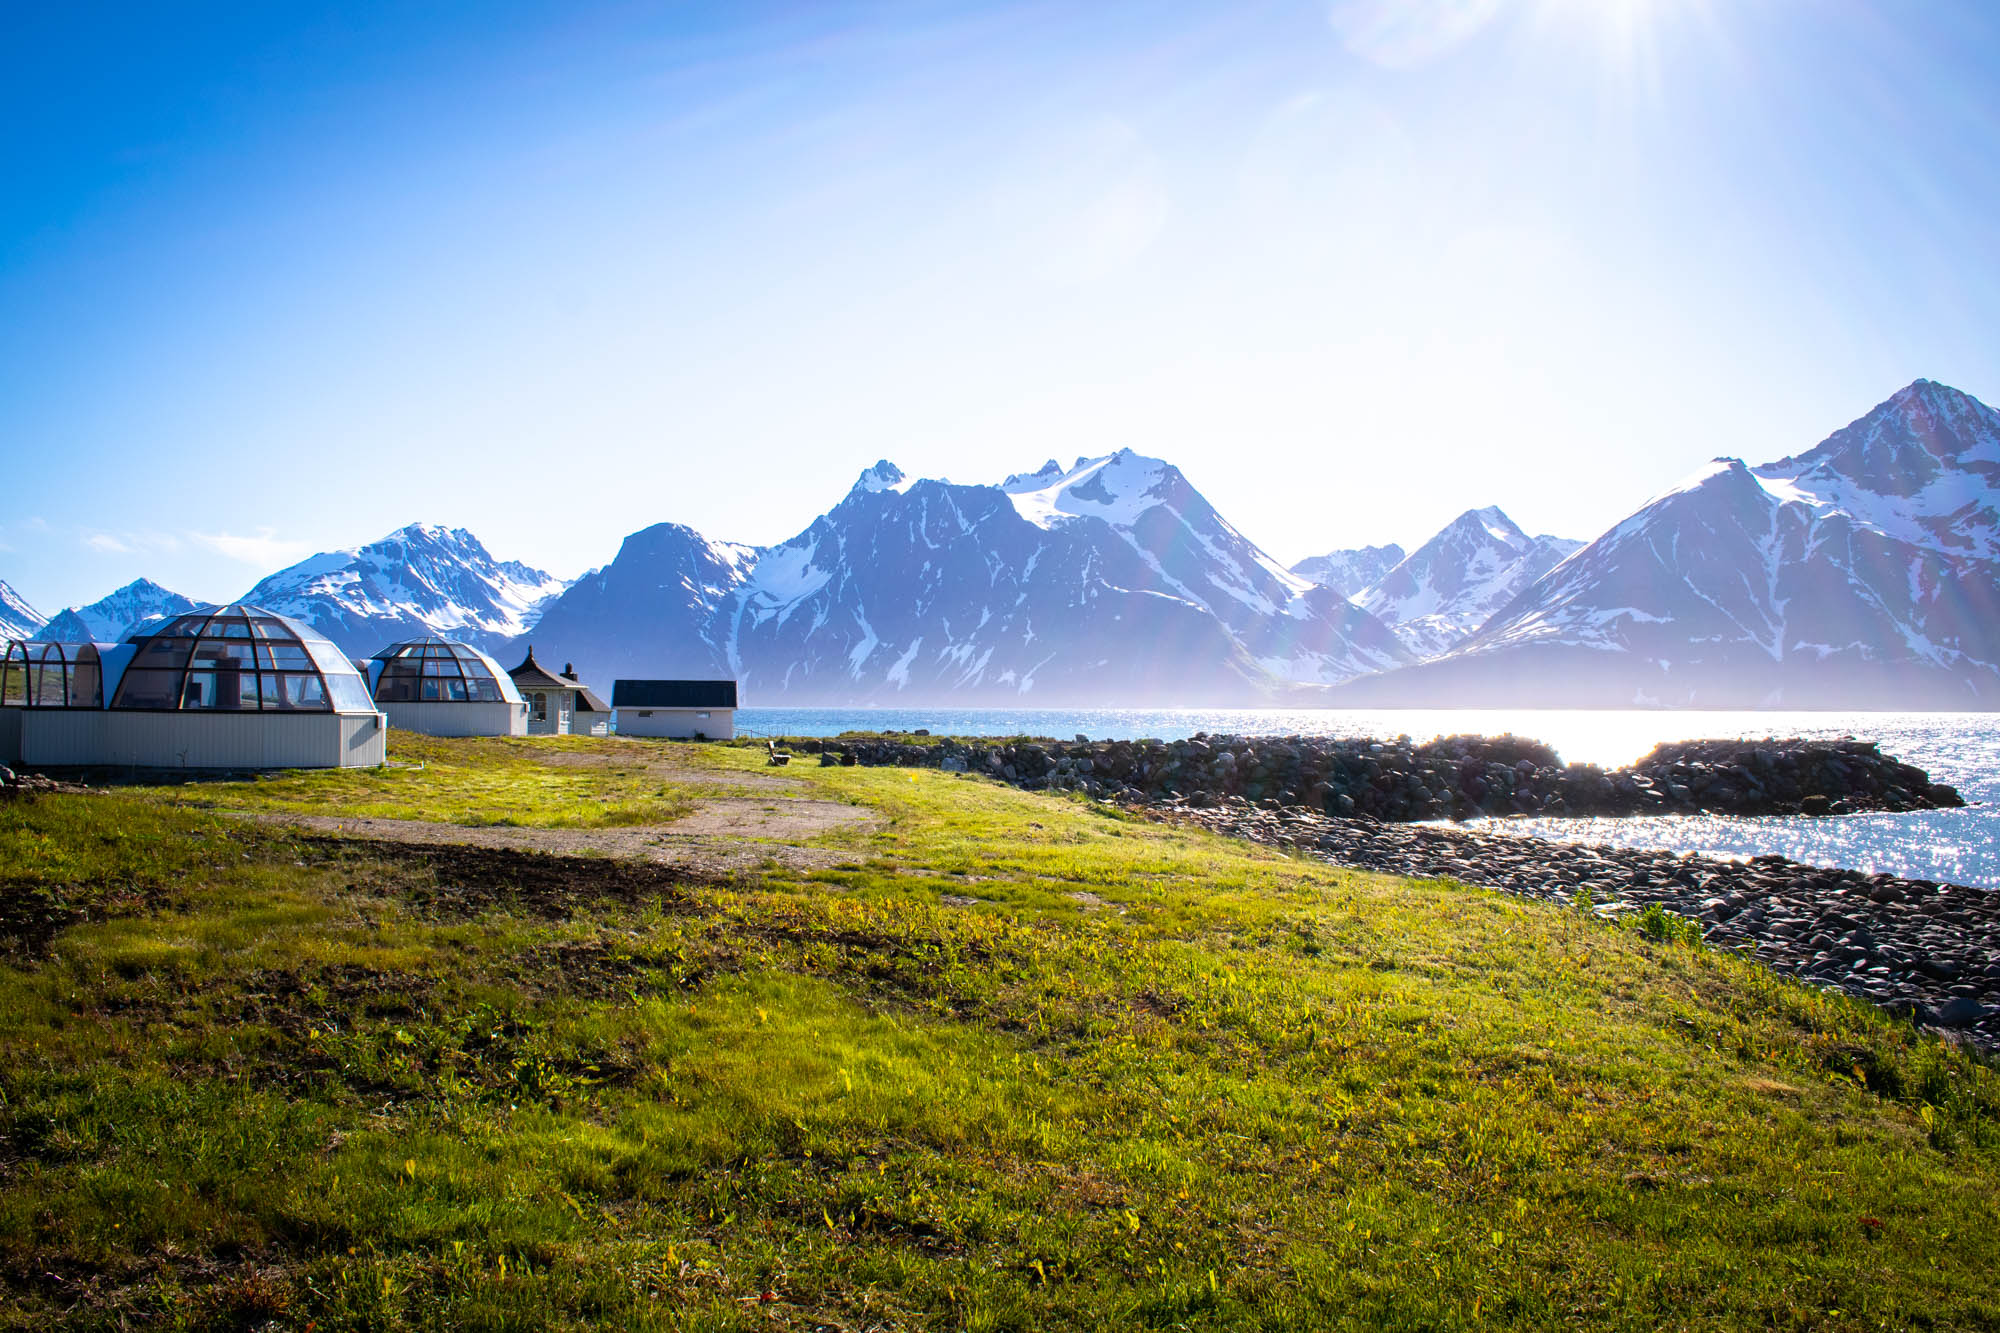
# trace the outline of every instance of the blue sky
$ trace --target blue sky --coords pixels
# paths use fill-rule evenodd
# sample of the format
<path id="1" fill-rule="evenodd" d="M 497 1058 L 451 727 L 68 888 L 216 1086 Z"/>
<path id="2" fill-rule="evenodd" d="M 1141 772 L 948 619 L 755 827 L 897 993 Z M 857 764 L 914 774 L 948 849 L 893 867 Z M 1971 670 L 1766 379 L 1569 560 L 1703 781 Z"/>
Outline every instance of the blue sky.
<path id="1" fill-rule="evenodd" d="M 911 472 L 973 482 L 1125 446 L 1173 460 L 1247 533 L 1287 561 L 1336 546 L 1422 539 L 1463 508 L 1499 503 L 1527 528 L 1588 538 L 1715 454 L 1766 460 L 1803 449 L 1920 375 L 2000 401 L 2000 6 L 1831 0 L 1380 0 L 1201 4 L 1036 4 L 17 7 L 0 51 L 0 410 L 0 575 L 48 614 L 144 574 L 197 597 L 230 597 L 284 562 L 420 520 L 469 526 L 497 553 L 572 575 L 609 559 L 626 531 L 670 519 L 732 541 L 773 542 L 798 531 L 880 456 Z"/>

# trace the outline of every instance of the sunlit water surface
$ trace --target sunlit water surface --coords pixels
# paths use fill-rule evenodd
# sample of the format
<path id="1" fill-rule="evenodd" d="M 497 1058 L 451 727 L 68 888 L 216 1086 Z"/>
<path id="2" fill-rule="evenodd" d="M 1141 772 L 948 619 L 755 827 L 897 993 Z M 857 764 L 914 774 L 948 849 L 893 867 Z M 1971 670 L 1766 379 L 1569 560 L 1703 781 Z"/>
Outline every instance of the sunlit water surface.
<path id="1" fill-rule="evenodd" d="M 1527 710 L 1194 710 L 806 709 L 744 708 L 736 715 L 740 733 L 824 737 L 846 730 L 927 729 L 936 734 L 1178 739 L 1199 733 L 1431 739 L 1453 733 L 1518 734 L 1550 743 L 1565 760 L 1614 767 L 1631 762 L 1662 741 L 1704 738 L 1854 738 L 1877 741 L 1885 752 L 1926 769 L 1934 780 L 1954 784 L 1971 805 L 1969 809 L 1811 819 L 1702 816 L 1646 816 L 1615 819 L 1518 819 L 1477 821 L 1477 827 L 1541 837 L 1737 857 L 1776 853 L 1809 863 L 2000 889 L 2000 714 Z"/>

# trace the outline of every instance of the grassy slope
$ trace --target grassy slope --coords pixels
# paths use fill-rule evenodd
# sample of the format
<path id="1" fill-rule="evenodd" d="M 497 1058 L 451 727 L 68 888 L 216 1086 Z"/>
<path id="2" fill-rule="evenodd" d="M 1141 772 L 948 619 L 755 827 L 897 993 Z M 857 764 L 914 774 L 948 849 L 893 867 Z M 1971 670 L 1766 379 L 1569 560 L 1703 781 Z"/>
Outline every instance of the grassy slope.
<path id="1" fill-rule="evenodd" d="M 844 867 L 809 877 L 588 896 L 557 917 L 528 899 L 443 892 L 419 862 L 292 841 L 143 793 L 0 807 L 0 885 L 54 943 L 0 968 L 0 1282 L 21 1324 L 523 1327 L 558 1325 L 873 1327 L 1990 1327 L 2000 1323 L 1993 1246 L 2000 1079 L 1847 1003 L 1777 981 L 1748 963 L 1457 886 L 1354 874 L 968 779 L 908 771 L 805 768 L 799 777 L 885 814 Z M 463 778 L 436 777 L 445 808 L 481 779 L 477 747 L 457 746 Z M 289 778 L 302 802 L 355 789 L 351 775 Z M 754 756 L 706 750 L 703 763 L 750 764 Z"/>

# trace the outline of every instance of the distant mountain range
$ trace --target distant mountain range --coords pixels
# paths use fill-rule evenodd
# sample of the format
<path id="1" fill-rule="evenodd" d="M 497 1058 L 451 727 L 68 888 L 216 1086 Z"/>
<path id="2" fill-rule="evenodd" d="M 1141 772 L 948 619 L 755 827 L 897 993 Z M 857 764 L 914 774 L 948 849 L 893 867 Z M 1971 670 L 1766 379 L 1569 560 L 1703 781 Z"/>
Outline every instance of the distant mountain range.
<path id="1" fill-rule="evenodd" d="M 40 638 L 65 642 L 118 642 L 135 625 L 149 618 L 176 614 L 193 608 L 197 603 L 146 579 L 139 579 L 88 605 L 66 608 L 48 621 L 38 632 Z"/>
<path id="2" fill-rule="evenodd" d="M 1788 707 L 1935 709 L 2000 707 L 2000 414 L 1962 392 L 1921 379 L 1806 453 L 1753 468 L 1736 459 L 1718 459 L 1534 581 L 1447 656 L 1346 686 L 1331 696 L 1341 704 Z"/>
<path id="3" fill-rule="evenodd" d="M 842 499 L 793 538 L 767 548 L 718 541 L 669 522 L 630 535 L 611 563 L 569 584 L 525 565 L 498 561 L 468 531 L 414 524 L 369 545 L 315 556 L 263 580 L 244 597 L 303 618 L 357 657 L 398 638 L 435 632 L 515 654 L 532 641 L 546 659 L 573 661 L 585 677 L 734 675 L 753 704 L 837 705 L 891 702 L 1085 706 L 1203 704 L 1938 707 L 2000 706 L 2000 415 L 1958 390 L 1920 380 L 1808 452 L 1757 467 L 1722 458 L 1590 543 L 1526 534 L 1497 508 L 1470 509 L 1409 554 L 1396 545 L 1335 550 L 1287 570 L 1230 524 L 1172 464 L 1125 450 L 975 486 L 908 477 L 886 460 L 866 470 Z M 42 626 L 31 607 L 0 583 L 0 631 L 114 639 L 142 616 L 178 610 L 187 600 L 143 580 Z"/>

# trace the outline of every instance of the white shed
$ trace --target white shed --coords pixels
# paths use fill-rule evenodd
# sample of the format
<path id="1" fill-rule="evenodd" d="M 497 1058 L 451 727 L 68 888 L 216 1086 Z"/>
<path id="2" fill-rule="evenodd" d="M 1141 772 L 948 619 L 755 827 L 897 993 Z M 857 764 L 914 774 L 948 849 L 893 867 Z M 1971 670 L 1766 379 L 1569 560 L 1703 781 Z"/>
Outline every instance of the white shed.
<path id="1" fill-rule="evenodd" d="M 738 704 L 736 680 L 618 680 L 614 682 L 612 704 L 619 736 L 688 739 L 732 739 L 734 735 L 734 714 Z"/>

